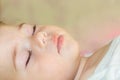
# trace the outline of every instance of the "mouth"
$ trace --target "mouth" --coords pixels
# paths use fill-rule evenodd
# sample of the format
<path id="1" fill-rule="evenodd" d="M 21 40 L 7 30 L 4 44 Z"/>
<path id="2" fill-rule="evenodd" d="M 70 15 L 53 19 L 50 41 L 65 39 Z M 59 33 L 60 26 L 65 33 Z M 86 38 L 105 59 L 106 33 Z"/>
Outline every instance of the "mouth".
<path id="1" fill-rule="evenodd" d="M 57 50 L 59 54 L 62 53 L 60 52 L 63 44 L 64 39 L 63 35 L 59 35 L 61 36 L 58 36 L 57 41 Z"/>

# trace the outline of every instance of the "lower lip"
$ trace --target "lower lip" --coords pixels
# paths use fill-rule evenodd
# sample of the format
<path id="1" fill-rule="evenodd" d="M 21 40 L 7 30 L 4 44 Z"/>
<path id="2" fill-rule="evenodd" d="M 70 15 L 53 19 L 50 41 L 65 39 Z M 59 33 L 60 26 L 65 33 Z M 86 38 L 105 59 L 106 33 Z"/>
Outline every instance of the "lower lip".
<path id="1" fill-rule="evenodd" d="M 58 53 L 60 53 L 63 43 L 64 39 L 63 35 L 60 35 L 57 39 L 57 47 Z"/>

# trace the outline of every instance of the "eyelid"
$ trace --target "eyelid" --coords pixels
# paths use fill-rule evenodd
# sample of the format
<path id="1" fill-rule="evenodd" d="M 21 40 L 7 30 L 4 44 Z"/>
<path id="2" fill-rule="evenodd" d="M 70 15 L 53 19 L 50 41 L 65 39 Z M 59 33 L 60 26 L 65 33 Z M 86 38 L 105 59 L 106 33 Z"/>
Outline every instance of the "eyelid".
<path id="1" fill-rule="evenodd" d="M 28 36 L 32 36 L 35 32 L 36 28 L 36 25 L 24 24 L 25 23 L 21 24 L 18 26 L 18 30 L 21 30 L 19 31 L 26 35 Z"/>

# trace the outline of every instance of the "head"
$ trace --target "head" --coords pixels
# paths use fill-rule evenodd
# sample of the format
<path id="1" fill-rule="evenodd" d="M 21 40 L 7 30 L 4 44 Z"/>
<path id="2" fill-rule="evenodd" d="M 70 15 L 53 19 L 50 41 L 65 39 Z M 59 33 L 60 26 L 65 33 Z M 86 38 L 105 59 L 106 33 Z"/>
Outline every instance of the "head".
<path id="1" fill-rule="evenodd" d="M 80 57 L 79 52 L 79 48 L 77 42 L 67 33 L 62 29 L 58 27 L 54 26 L 42 26 L 38 25 L 22 24 L 17 26 L 11 25 L 12 26 L 8 25 L 3 24 L 5 25 L 0 25 L 0 80 L 73 80 L 77 72 L 77 70 L 79 66 Z"/>

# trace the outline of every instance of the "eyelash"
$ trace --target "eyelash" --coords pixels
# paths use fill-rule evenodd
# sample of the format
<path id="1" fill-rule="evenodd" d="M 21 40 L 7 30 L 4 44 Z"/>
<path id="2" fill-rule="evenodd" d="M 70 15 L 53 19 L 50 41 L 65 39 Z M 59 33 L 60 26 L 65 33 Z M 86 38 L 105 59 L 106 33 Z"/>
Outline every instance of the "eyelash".
<path id="1" fill-rule="evenodd" d="M 28 51 L 29 55 L 27 59 L 25 66 L 26 64 L 26 68 L 30 60 L 32 53 L 32 51 Z"/>
<path id="2" fill-rule="evenodd" d="M 33 32 L 32 34 L 33 36 L 36 30 L 36 25 L 33 26 Z"/>

